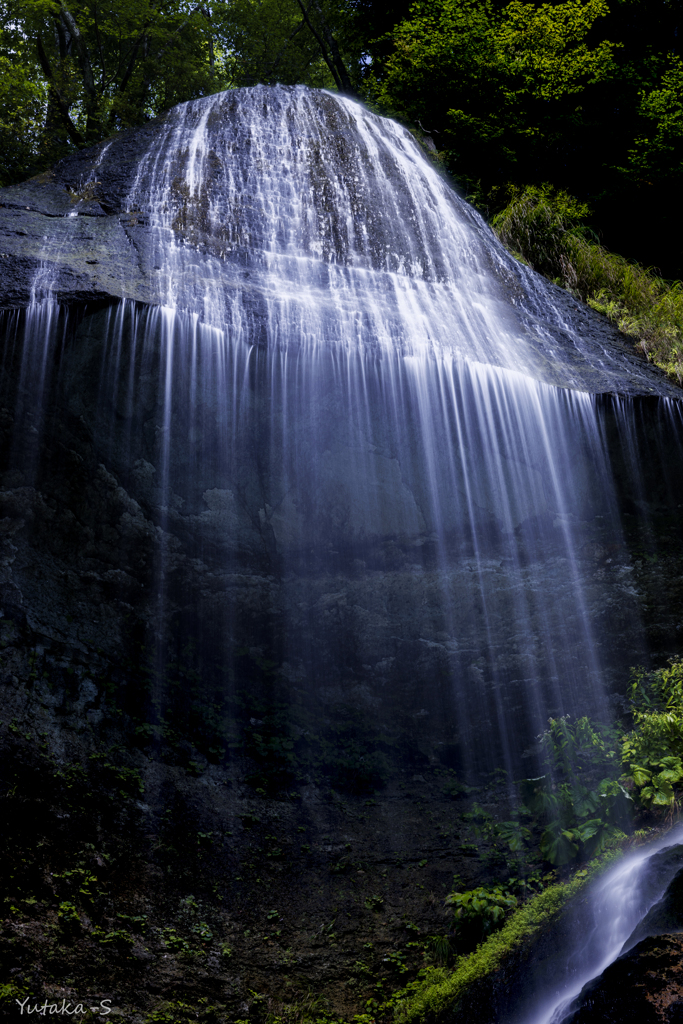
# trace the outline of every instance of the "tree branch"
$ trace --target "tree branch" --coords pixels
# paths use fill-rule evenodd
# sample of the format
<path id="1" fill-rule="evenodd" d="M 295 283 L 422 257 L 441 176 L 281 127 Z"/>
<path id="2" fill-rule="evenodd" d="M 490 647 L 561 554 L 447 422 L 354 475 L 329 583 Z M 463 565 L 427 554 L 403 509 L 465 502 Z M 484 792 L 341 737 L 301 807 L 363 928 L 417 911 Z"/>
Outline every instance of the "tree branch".
<path id="1" fill-rule="evenodd" d="M 342 82 L 333 63 L 328 55 L 323 41 L 314 28 L 308 16 L 308 9 L 304 7 L 302 0 L 296 0 L 302 12 L 304 20 L 318 43 L 323 58 L 334 79 L 339 91 L 344 91 Z"/>
<path id="2" fill-rule="evenodd" d="M 147 23 L 144 24 L 142 33 L 134 45 L 129 62 L 118 89 L 118 93 L 123 93 L 125 90 L 132 75 L 140 46 L 146 38 Z"/>
<path id="3" fill-rule="evenodd" d="M 93 73 L 88 50 L 75 20 L 69 10 L 61 0 L 60 5 L 61 15 L 73 40 L 81 65 L 85 90 L 92 103 L 96 102 L 97 96 Z"/>
<path id="4" fill-rule="evenodd" d="M 322 28 L 342 85 L 342 91 L 350 95 L 355 95 L 349 76 L 339 51 L 337 44 L 324 16 L 319 0 L 311 0 L 318 14 Z"/>
<path id="5" fill-rule="evenodd" d="M 90 56 L 87 46 L 74 17 L 66 6 L 64 0 L 60 0 L 60 12 L 62 21 L 66 26 L 72 38 L 78 57 L 81 68 L 83 83 L 86 95 L 85 107 L 86 113 L 86 123 L 85 136 L 88 141 L 93 141 L 101 136 L 101 123 L 99 111 L 99 105 L 100 97 L 96 89 Z"/>
<path id="6" fill-rule="evenodd" d="M 210 27 L 209 34 L 209 59 L 210 73 L 213 78 L 215 75 L 215 59 L 213 35 Z M 201 9 L 203 14 L 209 25 L 211 27 L 211 12 L 208 6 L 206 6 Z"/>
<path id="7" fill-rule="evenodd" d="M 305 26 L 306 22 L 302 19 L 287 38 L 274 60 L 270 65 L 269 72 L 272 74 L 277 68 L 287 48 L 292 40 Z"/>
<path id="8" fill-rule="evenodd" d="M 78 148 L 84 148 L 85 140 L 74 124 L 69 115 L 69 104 L 60 91 L 56 83 L 55 76 L 44 48 L 40 34 L 38 34 L 36 44 L 39 62 L 54 96 L 57 102 L 57 106 L 69 136 Z"/>
<path id="9" fill-rule="evenodd" d="M 94 23 L 99 53 L 102 72 L 101 77 L 101 90 L 104 91 L 106 80 L 105 63 L 102 43 L 101 36 L 97 19 L 97 8 L 95 5 L 94 14 Z"/>

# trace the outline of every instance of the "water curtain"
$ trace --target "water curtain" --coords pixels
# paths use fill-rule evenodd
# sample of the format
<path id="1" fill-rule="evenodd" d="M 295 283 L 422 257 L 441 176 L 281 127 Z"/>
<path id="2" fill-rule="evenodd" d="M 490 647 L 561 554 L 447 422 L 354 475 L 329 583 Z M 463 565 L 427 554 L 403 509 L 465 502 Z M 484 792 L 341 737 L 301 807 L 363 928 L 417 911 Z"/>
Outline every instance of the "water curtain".
<path id="1" fill-rule="evenodd" d="M 106 285 L 121 301 L 78 317 L 56 310 L 50 269 L 58 260 L 61 235 L 46 240 L 32 304 L 12 330 L 23 355 L 19 409 L 40 434 L 40 396 L 52 389 L 94 436 L 106 470 L 153 521 L 154 585 L 147 599 L 156 637 L 157 700 L 163 698 L 165 665 L 186 642 L 193 645 L 196 672 L 212 678 L 217 701 L 239 688 L 245 648 L 283 685 L 332 716 L 350 709 L 371 715 L 386 743 L 407 727 L 419 750 L 470 773 L 505 766 L 514 778 L 550 714 L 608 716 L 607 689 L 621 671 L 614 638 L 628 636 L 624 659 L 640 649 L 640 633 L 619 517 L 600 392 L 619 390 L 641 372 L 627 359 L 597 343 L 553 288 L 511 258 L 404 129 L 343 98 L 302 88 L 253 88 L 209 97 L 176 107 L 160 124 L 121 197 L 121 220 L 130 240 L 130 262 Z M 103 147 L 93 164 L 92 181 L 117 165 L 117 141 Z M 144 277 L 151 302 L 139 303 L 133 276 Z M 595 549 L 612 564 L 610 573 L 596 573 Z M 615 578 L 621 595 L 613 618 Z"/>

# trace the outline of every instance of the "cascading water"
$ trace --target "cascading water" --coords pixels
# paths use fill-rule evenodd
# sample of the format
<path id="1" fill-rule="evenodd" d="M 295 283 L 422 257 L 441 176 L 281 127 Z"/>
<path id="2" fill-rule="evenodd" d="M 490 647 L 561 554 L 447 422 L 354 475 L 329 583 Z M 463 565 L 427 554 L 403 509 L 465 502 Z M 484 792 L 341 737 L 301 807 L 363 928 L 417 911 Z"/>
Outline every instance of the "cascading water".
<path id="1" fill-rule="evenodd" d="M 509 257 L 472 210 L 453 192 L 404 129 L 343 98 L 306 89 L 258 88 L 213 96 L 178 107 L 160 124 L 121 187 L 117 139 L 100 148 L 76 190 L 82 196 L 41 249 L 40 294 L 60 295 L 55 266 L 64 261 L 69 230 L 84 248 L 93 192 L 101 177 L 122 211 L 106 239 L 124 231 L 130 244 L 128 265 L 117 256 L 106 278 L 93 257 L 88 271 L 102 294 L 124 299 L 66 326 L 38 292 L 14 335 L 24 338 L 20 400 L 55 388 L 72 417 L 95 436 L 102 460 L 153 519 L 156 564 L 148 602 L 157 638 L 156 675 L 163 692 L 165 666 L 191 639 L 196 672 L 215 675 L 216 701 L 240 688 L 238 663 L 246 646 L 284 682 L 326 706 L 371 710 L 386 735 L 406 713 L 418 745 L 453 759 L 463 770 L 519 770 L 523 753 L 551 715 L 607 715 L 607 689 L 642 648 L 597 391 L 654 391 L 638 361 L 597 341 L 555 291 Z M 595 572 L 594 548 L 611 553 L 612 570 Z"/>
<path id="2" fill-rule="evenodd" d="M 628 952 L 645 936 L 658 933 L 657 927 L 648 930 L 648 914 L 661 900 L 670 884 L 683 866 L 683 848 L 680 844 L 681 832 L 679 828 L 660 841 L 625 858 L 593 885 L 583 902 L 574 909 L 573 916 L 565 926 L 564 942 L 541 972 L 537 970 L 531 986 L 522 984 L 523 995 L 514 1011 L 505 1017 L 506 1024 L 571 1024 L 580 1005 L 577 997 L 592 980 L 598 978 L 619 956 Z"/>

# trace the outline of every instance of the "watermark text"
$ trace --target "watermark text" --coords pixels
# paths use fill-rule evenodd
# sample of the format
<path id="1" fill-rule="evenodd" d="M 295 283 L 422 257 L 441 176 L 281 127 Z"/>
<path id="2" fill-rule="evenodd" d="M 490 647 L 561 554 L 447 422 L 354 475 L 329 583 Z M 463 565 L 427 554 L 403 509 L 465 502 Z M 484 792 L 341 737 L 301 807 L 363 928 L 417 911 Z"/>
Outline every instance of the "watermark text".
<path id="1" fill-rule="evenodd" d="M 94 1014 L 105 1016 L 111 1012 L 111 999 L 101 999 L 98 1005 L 90 1006 L 80 1002 L 74 1003 L 63 998 L 62 1003 L 45 1000 L 42 1004 L 38 1003 L 31 1004 L 30 997 L 26 997 L 23 1001 L 15 999 L 19 1007 L 21 1016 L 35 1014 L 44 1016 L 53 1014 L 69 1016 L 85 1014 L 89 1011 Z"/>

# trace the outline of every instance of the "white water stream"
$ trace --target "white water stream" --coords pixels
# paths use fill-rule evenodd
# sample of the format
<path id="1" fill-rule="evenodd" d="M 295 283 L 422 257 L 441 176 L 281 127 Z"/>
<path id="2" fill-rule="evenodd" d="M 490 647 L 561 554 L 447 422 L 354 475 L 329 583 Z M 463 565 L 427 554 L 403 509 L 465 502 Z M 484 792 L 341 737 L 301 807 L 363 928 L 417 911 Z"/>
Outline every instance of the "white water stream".
<path id="1" fill-rule="evenodd" d="M 629 941 L 636 928 L 650 910 L 662 897 L 673 877 L 683 867 L 683 847 L 678 858 L 672 857 L 662 870 L 653 871 L 653 858 L 662 851 L 671 849 L 673 853 L 683 838 L 683 827 L 679 826 L 660 840 L 628 856 L 591 886 L 582 908 L 577 913 L 577 924 L 573 943 L 566 951 L 561 968 L 555 970 L 553 979 L 547 987 L 528 1000 L 531 1006 L 527 1011 L 513 1016 L 510 1020 L 527 1024 L 558 1024 L 571 1018 L 574 1008 L 574 1001 L 587 983 L 601 975 L 606 968 L 638 941 Z"/>

